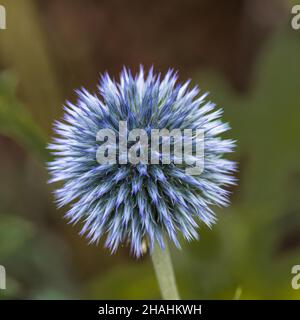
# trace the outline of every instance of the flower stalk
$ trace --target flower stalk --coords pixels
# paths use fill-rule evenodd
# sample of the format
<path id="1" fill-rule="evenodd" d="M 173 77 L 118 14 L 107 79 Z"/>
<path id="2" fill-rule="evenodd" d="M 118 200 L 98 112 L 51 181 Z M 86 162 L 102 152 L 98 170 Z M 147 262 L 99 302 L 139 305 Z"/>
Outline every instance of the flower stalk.
<path id="1" fill-rule="evenodd" d="M 151 256 L 156 275 L 157 279 L 160 289 L 163 300 L 178 300 L 180 299 L 177 288 L 174 272 L 168 245 L 166 240 L 165 245 L 165 249 L 161 249 L 159 245 L 157 244 L 154 245 L 154 248 Z"/>

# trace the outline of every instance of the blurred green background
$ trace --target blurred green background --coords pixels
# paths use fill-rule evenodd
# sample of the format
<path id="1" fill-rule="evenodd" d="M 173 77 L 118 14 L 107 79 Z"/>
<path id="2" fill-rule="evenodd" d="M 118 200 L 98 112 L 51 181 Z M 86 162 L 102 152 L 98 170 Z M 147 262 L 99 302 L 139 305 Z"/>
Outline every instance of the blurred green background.
<path id="1" fill-rule="evenodd" d="M 45 147 L 50 138 L 52 121 L 61 116 L 64 100 L 75 100 L 74 89 L 83 86 L 95 92 L 99 73 L 106 71 L 117 76 L 123 64 L 136 70 L 141 62 L 147 67 L 154 64 L 156 70 L 165 71 L 170 67 L 178 68 L 181 82 L 191 77 L 194 83 L 211 93 L 210 98 L 224 108 L 224 119 L 231 123 L 232 129 L 228 136 L 238 140 L 238 149 L 232 157 L 239 162 L 239 185 L 232 189 L 232 205 L 226 209 L 217 209 L 219 220 L 214 229 L 200 228 L 200 242 L 182 243 L 183 250 L 171 249 L 181 296 L 186 299 L 300 299 L 300 291 L 291 288 L 291 267 L 300 262 L 300 32 L 292 29 L 290 9 L 298 1 L 268 0 L 129 1 L 71 0 L 36 1 L 30 0 L 3 0 L 7 15 L 7 29 L 0 32 L 0 264 L 5 266 L 7 274 L 7 290 L 0 290 L 0 298 L 59 299 L 144 299 L 161 298 L 149 256 L 137 260 L 129 256 L 128 248 L 122 248 L 113 256 L 101 246 L 89 246 L 78 234 L 79 226 L 73 227 L 65 223 L 62 217 L 66 209 L 57 210 L 53 203 L 52 191 L 54 187 L 47 185 L 45 162 L 50 158 Z"/>

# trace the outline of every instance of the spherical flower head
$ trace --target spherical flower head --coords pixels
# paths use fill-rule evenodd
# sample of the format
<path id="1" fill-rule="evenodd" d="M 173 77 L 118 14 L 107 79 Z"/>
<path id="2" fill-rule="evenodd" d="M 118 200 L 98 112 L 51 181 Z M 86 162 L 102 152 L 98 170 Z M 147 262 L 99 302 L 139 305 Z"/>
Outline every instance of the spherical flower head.
<path id="1" fill-rule="evenodd" d="M 63 120 L 54 124 L 54 130 L 57 135 L 49 147 L 55 159 L 47 165 L 52 178 L 50 182 L 64 181 L 62 187 L 55 191 L 58 207 L 69 204 L 70 208 L 66 215 L 71 223 L 83 222 L 82 232 L 92 242 L 98 242 L 103 235 L 106 239 L 105 245 L 114 252 L 122 242 L 129 244 L 134 256 L 140 256 L 143 252 L 143 245 L 146 241 L 152 251 L 155 241 L 164 249 L 164 241 L 169 238 L 179 247 L 178 234 L 189 240 L 199 237 L 196 230 L 200 221 L 210 227 L 216 220 L 211 207 L 215 205 L 224 206 L 228 204 L 228 192 L 224 187 L 235 182 L 232 174 L 235 170 L 235 163 L 223 158 L 223 155 L 233 151 L 234 141 L 221 139 L 219 135 L 229 129 L 229 125 L 221 121 L 222 110 L 216 108 L 214 103 L 205 100 L 207 94 L 200 95 L 197 86 L 189 90 L 189 81 L 183 84 L 178 83 L 177 74 L 171 70 L 163 76 L 153 74 L 153 68 L 145 75 L 142 66 L 135 76 L 124 67 L 119 82 L 111 79 L 108 74 L 102 75 L 98 89 L 98 94 L 92 94 L 83 89 L 77 91 L 78 99 L 76 105 L 66 102 Z M 159 139 L 158 162 L 150 162 L 124 163 L 120 157 L 121 153 L 119 142 L 123 138 L 128 140 L 130 131 L 134 129 L 143 129 L 149 136 L 153 129 L 159 130 L 188 129 L 193 131 L 192 137 L 183 135 L 184 148 L 195 150 L 197 139 L 194 132 L 203 132 L 204 140 L 202 157 L 203 165 L 201 174 L 193 175 L 188 171 L 192 166 L 191 161 L 176 161 L 175 150 L 167 163 L 163 162 L 162 139 Z M 116 148 L 106 140 L 97 139 L 98 131 L 106 129 L 116 133 Z M 106 154 L 111 151 L 117 160 L 98 163 L 97 152 L 102 145 L 107 147 Z M 127 123 L 125 134 L 118 135 L 120 122 Z M 134 145 L 129 140 L 125 147 L 127 152 Z M 198 160 L 193 154 L 189 156 L 184 155 L 188 160 Z M 169 139 L 170 147 L 175 146 L 175 139 Z M 136 157 L 141 156 L 141 149 L 136 148 Z"/>

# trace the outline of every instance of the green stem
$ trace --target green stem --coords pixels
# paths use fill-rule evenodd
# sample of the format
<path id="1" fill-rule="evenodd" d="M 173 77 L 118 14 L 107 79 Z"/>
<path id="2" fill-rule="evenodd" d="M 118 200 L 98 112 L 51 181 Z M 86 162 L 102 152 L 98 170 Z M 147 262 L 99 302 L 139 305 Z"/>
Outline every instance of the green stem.
<path id="1" fill-rule="evenodd" d="M 159 285 L 162 297 L 165 300 L 180 300 L 179 295 L 177 289 L 170 253 L 167 243 L 165 241 L 165 248 L 163 251 L 158 244 L 155 244 L 154 249 L 152 253 L 152 260 Z"/>

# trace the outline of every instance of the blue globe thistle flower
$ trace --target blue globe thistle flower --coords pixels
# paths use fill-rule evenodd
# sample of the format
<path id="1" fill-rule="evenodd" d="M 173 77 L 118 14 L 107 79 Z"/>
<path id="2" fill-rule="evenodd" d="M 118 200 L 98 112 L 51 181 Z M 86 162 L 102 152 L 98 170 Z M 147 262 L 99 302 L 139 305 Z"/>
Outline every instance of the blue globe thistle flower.
<path id="1" fill-rule="evenodd" d="M 139 257 L 142 253 L 143 241 L 146 240 L 152 251 L 155 240 L 164 249 L 164 234 L 179 247 L 178 235 L 182 235 L 186 240 L 197 239 L 198 221 L 203 222 L 210 227 L 217 220 L 211 208 L 212 205 L 224 206 L 228 204 L 228 192 L 223 186 L 236 183 L 232 174 L 235 170 L 235 163 L 222 158 L 222 155 L 233 151 L 234 141 L 221 139 L 219 135 L 229 129 L 229 125 L 221 121 L 222 110 L 216 110 L 215 104 L 205 101 L 206 93 L 198 98 L 199 92 L 197 86 L 189 90 L 189 81 L 183 84 L 177 83 L 177 74 L 171 70 L 164 76 L 153 74 L 153 68 L 145 75 L 142 67 L 134 77 L 130 71 L 124 68 L 121 74 L 119 83 L 111 79 L 108 74 L 102 76 L 98 88 L 100 96 L 82 89 L 77 91 L 78 99 L 77 104 L 66 103 L 63 120 L 54 124 L 54 132 L 58 135 L 48 147 L 54 156 L 54 160 L 48 164 L 49 171 L 52 177 L 50 182 L 64 181 L 62 187 L 55 191 L 58 207 L 70 204 L 70 209 L 65 216 L 72 223 L 83 222 L 82 235 L 86 235 L 91 243 L 98 242 L 102 236 L 106 236 L 105 245 L 114 253 L 120 244 L 129 243 L 132 252 Z M 148 132 L 153 128 L 160 129 L 201 129 L 204 133 L 204 166 L 202 174 L 193 176 L 186 173 L 187 164 L 131 164 L 109 163 L 99 164 L 96 158 L 96 153 L 101 142 L 96 140 L 97 131 L 107 128 L 117 131 L 119 121 L 127 121 L 128 129 L 143 128 Z"/>

